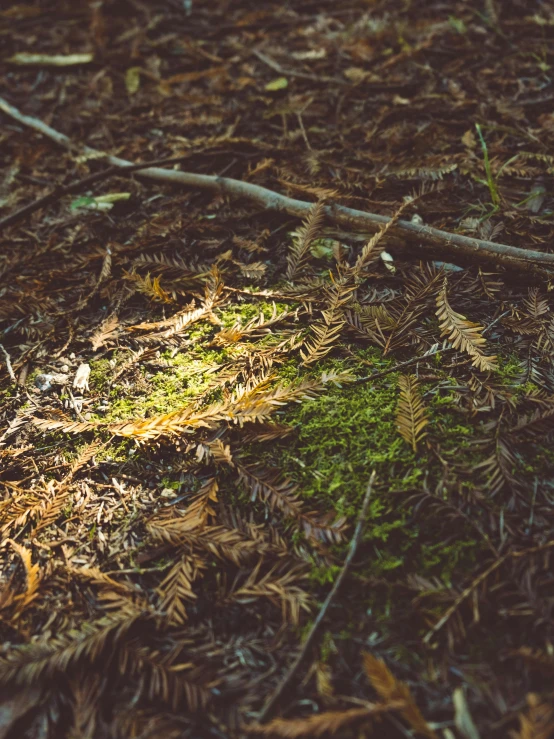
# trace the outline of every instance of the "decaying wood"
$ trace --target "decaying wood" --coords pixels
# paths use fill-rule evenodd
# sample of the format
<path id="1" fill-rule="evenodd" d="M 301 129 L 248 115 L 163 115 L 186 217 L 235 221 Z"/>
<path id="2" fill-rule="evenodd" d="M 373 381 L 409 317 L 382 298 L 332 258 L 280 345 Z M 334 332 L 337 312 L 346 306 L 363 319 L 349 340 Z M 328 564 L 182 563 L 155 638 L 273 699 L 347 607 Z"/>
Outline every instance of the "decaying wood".
<path id="1" fill-rule="evenodd" d="M 420 252 L 427 249 L 421 242 L 437 247 L 450 259 L 454 259 L 459 255 L 488 263 L 497 263 L 507 267 L 534 272 L 554 269 L 554 254 L 473 238 L 405 220 L 398 220 L 394 228 L 412 242 L 411 247 Z M 291 198 L 261 186 L 230 178 L 164 169 L 156 166 L 136 170 L 137 176 L 163 182 L 178 184 L 183 186 L 222 193 L 232 198 L 243 198 L 251 201 L 266 210 L 281 212 L 300 218 L 307 218 L 314 203 Z M 112 166 L 124 168 L 137 165 L 126 160 L 100 152 L 87 146 L 78 147 L 69 138 L 38 119 L 24 114 L 0 97 L 0 110 L 20 123 L 35 130 L 65 148 L 91 158 L 100 158 Z M 329 221 L 349 229 L 376 230 L 392 221 L 390 217 L 349 208 L 335 203 L 325 205 L 325 215 Z"/>

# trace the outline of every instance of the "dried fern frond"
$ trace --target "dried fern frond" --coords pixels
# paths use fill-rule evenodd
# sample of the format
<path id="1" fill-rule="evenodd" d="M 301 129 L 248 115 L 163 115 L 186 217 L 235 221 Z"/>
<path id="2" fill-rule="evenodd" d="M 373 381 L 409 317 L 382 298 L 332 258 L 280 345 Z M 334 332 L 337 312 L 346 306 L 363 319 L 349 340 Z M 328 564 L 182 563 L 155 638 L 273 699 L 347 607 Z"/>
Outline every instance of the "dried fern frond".
<path id="1" fill-rule="evenodd" d="M 216 512 L 213 506 L 218 500 L 218 491 L 219 487 L 216 478 L 210 478 L 204 482 L 200 489 L 191 499 L 182 520 L 183 524 L 190 527 L 190 529 L 202 528 L 207 525 L 211 518 L 215 518 Z"/>
<path id="2" fill-rule="evenodd" d="M 518 731 L 512 730 L 510 733 L 510 739 L 550 739 L 554 734 L 554 708 L 551 704 L 544 702 L 535 694 L 528 694 L 527 697 L 528 708 L 526 712 L 522 712 L 518 715 L 520 726 Z"/>
<path id="3" fill-rule="evenodd" d="M 72 462 L 71 467 L 63 482 L 65 484 L 72 480 L 76 473 L 88 464 L 100 450 L 106 445 L 101 442 L 93 442 L 93 443 L 86 445 L 79 453 L 76 459 Z"/>
<path id="4" fill-rule="evenodd" d="M 90 341 L 92 345 L 93 351 L 96 351 L 103 346 L 107 345 L 108 343 L 116 338 L 119 321 L 117 315 L 111 315 L 106 318 L 94 332 L 90 338 Z"/>
<path id="5" fill-rule="evenodd" d="M 17 612 L 19 616 L 23 610 L 37 597 L 41 578 L 40 569 L 38 564 L 32 564 L 32 556 L 30 551 L 23 546 L 12 540 L 9 540 L 10 545 L 17 553 L 21 559 L 25 569 L 26 579 L 26 586 L 24 592 L 15 596 L 13 600 L 18 603 Z"/>
<path id="6" fill-rule="evenodd" d="M 88 674 L 84 672 L 70 679 L 69 684 L 73 714 L 73 723 L 67 735 L 68 739 L 95 739 L 98 714 L 103 691 L 106 686 L 106 681 L 97 674 Z"/>
<path id="7" fill-rule="evenodd" d="M 143 615 L 140 611 L 127 610 L 106 616 L 92 623 L 85 623 L 80 631 L 70 631 L 45 641 L 14 647 L 0 660 L 0 685 L 28 685 L 45 678 L 49 678 L 83 661 L 95 663 L 108 648 L 112 648 L 125 638 L 126 634 Z"/>
<path id="8" fill-rule="evenodd" d="M 272 310 L 272 315 L 266 319 L 263 313 L 256 317 L 250 320 L 247 324 L 243 326 L 238 322 L 228 329 L 222 329 L 214 338 L 213 343 L 217 346 L 226 346 L 242 340 L 247 337 L 250 340 L 263 337 L 271 332 L 271 327 L 296 314 L 294 312 L 286 310 L 279 314 L 275 303 L 273 303 Z"/>
<path id="9" fill-rule="evenodd" d="M 305 366 L 320 360 L 330 352 L 337 341 L 343 328 L 346 324 L 345 307 L 351 299 L 354 287 L 348 284 L 344 285 L 335 283 L 332 290 L 330 303 L 328 308 L 321 311 L 321 319 L 311 325 L 311 335 L 305 340 L 304 347 L 299 351 Z"/>
<path id="10" fill-rule="evenodd" d="M 192 585 L 206 567 L 205 563 L 196 557 L 191 557 L 184 554 L 173 566 L 161 584 L 158 589 L 160 596 L 160 608 L 166 615 L 169 622 L 174 625 L 181 626 L 186 622 L 187 616 L 185 602 L 195 600 L 198 596 L 193 592 Z"/>
<path id="11" fill-rule="evenodd" d="M 422 440 L 426 433 L 425 428 L 429 422 L 426 416 L 426 412 L 419 391 L 419 384 L 416 376 L 399 376 L 399 383 L 400 395 L 397 408 L 397 427 L 400 434 L 412 448 L 416 453 L 418 442 Z"/>
<path id="12" fill-rule="evenodd" d="M 234 602 L 246 604 L 257 598 L 265 598 L 275 605 L 281 608 L 283 621 L 298 625 L 301 611 L 311 612 L 312 600 L 310 595 L 297 584 L 308 577 L 304 566 L 293 568 L 287 562 L 287 568 L 281 571 L 279 566 L 274 568 L 265 574 L 261 574 L 262 561 L 261 559 L 242 585 L 235 585 L 225 598 L 226 602 Z"/>
<path id="13" fill-rule="evenodd" d="M 295 519 L 308 539 L 312 539 L 328 544 L 340 542 L 343 537 L 346 521 L 344 517 L 335 518 L 332 514 L 318 514 L 305 511 L 297 493 L 298 486 L 282 476 L 278 470 L 270 470 L 260 465 L 253 467 L 238 464 L 237 469 L 239 476 L 239 481 L 243 483 L 250 492 L 252 501 L 258 498 L 262 500 L 273 510 L 280 510 L 285 516 L 289 516 Z"/>
<path id="14" fill-rule="evenodd" d="M 302 505 L 297 494 L 298 486 L 287 479 L 283 479 L 278 470 L 270 470 L 260 465 L 253 467 L 242 465 L 237 465 L 239 481 L 243 483 L 250 492 L 251 502 L 259 498 L 267 503 L 272 510 L 276 509 L 299 520 L 302 513 Z"/>
<path id="15" fill-rule="evenodd" d="M 517 461 L 515 455 L 515 451 L 509 439 L 499 433 L 496 434 L 494 452 L 485 460 L 473 468 L 476 470 L 483 470 L 486 477 L 486 485 L 492 497 L 502 490 L 506 484 L 512 489 L 516 489 L 520 484 L 513 472 L 517 469 Z"/>
<path id="16" fill-rule="evenodd" d="M 539 319 L 546 314 L 550 312 L 550 307 L 547 300 L 541 297 L 540 292 L 538 288 L 529 288 L 528 295 L 523 301 L 525 307 L 530 316 L 536 319 Z"/>
<path id="17" fill-rule="evenodd" d="M 155 540 L 162 541 L 176 547 L 186 547 L 188 552 L 201 550 L 220 559 L 227 559 L 237 566 L 240 566 L 251 559 L 253 555 L 265 552 L 268 548 L 263 541 L 246 538 L 237 530 L 223 526 L 207 526 L 201 529 L 191 529 L 185 517 L 166 519 L 158 517 L 147 524 L 147 530 Z"/>
<path id="18" fill-rule="evenodd" d="M 353 277 L 360 278 L 364 270 L 379 258 L 380 250 L 378 248 L 379 243 L 396 224 L 407 207 L 413 204 L 413 199 L 405 201 L 401 204 L 388 222 L 378 230 L 364 246 L 361 251 L 352 270 Z"/>
<path id="19" fill-rule="evenodd" d="M 363 655 L 363 664 L 364 670 L 372 686 L 381 698 L 387 702 L 392 701 L 404 703 L 404 707 L 400 711 L 402 716 L 415 732 L 430 739 L 438 739 L 437 735 L 430 727 L 419 710 L 408 686 L 395 678 L 383 661 L 374 657 L 366 651 Z"/>
<path id="20" fill-rule="evenodd" d="M 355 330 L 357 334 L 368 340 L 372 341 L 379 346 L 385 347 L 386 343 L 384 332 L 394 330 L 397 322 L 384 305 L 373 305 L 363 306 L 355 305 L 353 309 L 345 312 L 345 318 L 348 324 Z"/>
<path id="21" fill-rule="evenodd" d="M 55 420 L 32 418 L 32 422 L 36 426 L 38 430 L 45 431 L 60 431 L 66 433 L 78 434 L 97 429 L 99 424 L 92 422 L 77 422 L 69 420 Z"/>
<path id="22" fill-rule="evenodd" d="M 127 279 L 134 283 L 136 291 L 144 294 L 152 300 L 156 302 L 171 304 L 175 303 L 175 299 L 161 287 L 159 277 L 152 278 L 148 272 L 144 278 L 135 272 L 126 274 Z"/>
<path id="23" fill-rule="evenodd" d="M 212 696 L 212 690 L 217 684 L 217 680 L 207 680 L 204 672 L 189 661 L 179 663 L 180 649 L 164 654 L 136 642 L 132 642 L 120 648 L 118 655 L 120 674 L 137 676 L 140 680 L 140 693 L 144 694 L 149 700 L 160 699 L 171 706 L 174 711 L 183 710 L 184 705 L 191 713 L 206 708 Z"/>
<path id="24" fill-rule="evenodd" d="M 132 267 L 146 266 L 157 272 L 168 271 L 178 273 L 180 282 L 184 281 L 186 285 L 197 283 L 204 280 L 208 274 L 210 267 L 204 263 L 200 263 L 194 260 L 187 262 L 178 257 L 168 255 L 162 252 L 157 254 L 142 254 L 132 260 Z"/>
<path id="25" fill-rule="evenodd" d="M 260 281 L 264 276 L 267 270 L 267 265 L 262 262 L 253 262 L 246 264 L 235 260 L 234 264 L 239 267 L 241 275 L 255 282 Z"/>
<path id="26" fill-rule="evenodd" d="M 306 737 L 321 737 L 333 735 L 343 730 L 362 729 L 361 736 L 366 736 L 368 731 L 372 730 L 372 723 L 380 720 L 383 716 L 392 711 L 399 710 L 404 704 L 392 701 L 385 705 L 369 704 L 363 707 L 346 709 L 341 711 L 327 711 L 304 718 L 292 719 L 277 718 L 266 724 L 251 724 L 244 727 L 247 733 L 258 736 L 275 737 L 281 737 L 285 739 L 302 739 Z"/>
<path id="27" fill-rule="evenodd" d="M 529 438 L 530 439 L 541 439 L 551 434 L 554 430 L 554 408 L 550 408 L 546 410 L 537 409 L 534 413 L 527 416 L 522 416 L 518 421 L 516 425 L 510 429 L 510 434 Z"/>
<path id="28" fill-rule="evenodd" d="M 486 340 L 481 334 L 483 327 L 466 319 L 466 317 L 454 311 L 448 302 L 447 289 L 447 279 L 445 276 L 442 288 L 437 297 L 437 309 L 436 314 L 440 322 L 441 336 L 447 336 L 454 349 L 460 349 L 465 352 L 471 357 L 473 365 L 482 371 L 492 371 L 496 369 L 496 357 L 482 354 L 481 347 L 486 344 Z"/>
<path id="29" fill-rule="evenodd" d="M 388 311 L 394 318 L 394 323 L 384 347 L 384 356 L 406 345 L 407 337 L 416 335 L 415 330 L 419 321 L 426 311 L 434 294 L 436 294 L 443 272 L 429 265 L 421 266 L 411 273 L 406 282 L 406 289 L 404 297 L 397 307 L 396 301 L 387 305 Z"/>
<path id="30" fill-rule="evenodd" d="M 305 265 L 309 258 L 311 245 L 321 232 L 325 218 L 325 200 L 319 200 L 311 209 L 306 219 L 300 228 L 296 232 L 293 237 L 293 241 L 287 259 L 288 262 L 287 275 L 288 280 L 293 280 L 297 274 Z"/>

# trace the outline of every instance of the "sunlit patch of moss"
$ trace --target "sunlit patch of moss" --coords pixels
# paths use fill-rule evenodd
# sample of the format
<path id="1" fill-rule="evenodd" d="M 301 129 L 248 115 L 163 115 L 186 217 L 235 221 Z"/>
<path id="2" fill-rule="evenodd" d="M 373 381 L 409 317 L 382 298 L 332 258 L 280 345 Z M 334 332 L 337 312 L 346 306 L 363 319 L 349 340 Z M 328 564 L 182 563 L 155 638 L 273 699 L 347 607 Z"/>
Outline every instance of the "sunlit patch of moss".
<path id="1" fill-rule="evenodd" d="M 171 358 L 169 351 L 163 358 L 167 366 L 151 374 L 145 372 L 144 368 L 138 368 L 143 374 L 148 390 L 141 386 L 135 396 L 132 390 L 123 397 L 120 389 L 116 389 L 108 411 L 103 418 L 108 421 L 124 420 L 135 417 L 141 418 L 168 413 L 186 405 L 208 388 L 211 378 L 210 373 L 217 357 L 221 363 L 221 353 L 205 352 L 203 358 L 198 358 L 197 353 L 180 353 Z"/>
<path id="2" fill-rule="evenodd" d="M 345 516 L 352 522 L 356 519 L 371 471 L 376 469 L 378 482 L 372 494 L 364 537 L 367 554 L 364 574 L 373 577 L 385 577 L 392 573 L 420 572 L 427 577 L 437 576 L 446 584 L 450 583 L 454 571 L 470 572 L 484 544 L 458 523 L 454 542 L 442 523 L 427 523 L 426 518 L 414 516 L 414 504 L 408 501 L 409 495 L 428 489 L 433 490 L 444 474 L 443 464 L 434 452 L 435 448 L 455 465 L 470 465 L 481 458 L 473 446 L 480 427 L 459 405 L 454 381 L 450 390 L 446 374 L 441 392 L 424 396 L 437 385 L 422 383 L 421 388 L 429 419 L 428 438 L 420 443 L 416 455 L 398 433 L 396 425 L 398 394 L 398 373 L 392 373 L 375 381 L 356 386 L 329 387 L 317 398 L 287 408 L 280 414 L 281 420 L 295 427 L 295 436 L 267 450 L 253 451 L 299 484 L 300 495 L 309 508 L 332 511 Z M 382 358 L 378 350 L 369 348 L 348 359 L 328 359 L 309 370 L 314 376 L 324 371 L 350 371 L 358 377 L 394 367 L 394 359 Z M 328 568 L 318 566 L 312 572 L 313 583 L 324 584 L 336 576 L 336 567 Z M 281 368 L 285 378 L 296 380 L 299 365 L 292 363 Z"/>
<path id="3" fill-rule="evenodd" d="M 240 304 L 234 304 L 229 306 L 224 309 L 217 310 L 216 314 L 222 323 L 222 328 L 228 328 L 238 323 L 244 325 L 253 319 L 258 318 L 262 313 L 265 319 L 269 319 L 273 314 L 274 308 L 274 304 L 270 302 L 260 301 L 256 301 L 251 303 L 247 302 Z M 285 312 L 293 309 L 290 304 L 279 303 L 275 302 L 275 307 L 277 314 L 281 314 Z"/>
<path id="4" fill-rule="evenodd" d="M 91 360 L 89 363 L 91 370 L 88 382 L 91 392 L 97 393 L 101 393 L 105 391 L 109 384 L 110 378 L 113 373 L 113 366 L 108 359 L 103 358 L 96 360 Z"/>

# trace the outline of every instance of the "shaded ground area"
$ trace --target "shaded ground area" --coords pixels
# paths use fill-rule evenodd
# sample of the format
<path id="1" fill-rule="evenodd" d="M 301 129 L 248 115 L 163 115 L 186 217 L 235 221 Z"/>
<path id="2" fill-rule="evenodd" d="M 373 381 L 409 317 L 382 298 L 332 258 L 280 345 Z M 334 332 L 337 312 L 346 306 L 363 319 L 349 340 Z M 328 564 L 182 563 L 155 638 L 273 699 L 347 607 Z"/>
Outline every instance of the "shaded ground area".
<path id="1" fill-rule="evenodd" d="M 0 595 L 0 737 L 362 736 L 544 739 L 553 733 L 552 573 L 554 373 L 551 273 L 530 263 L 511 268 L 480 253 L 462 258 L 448 243 L 410 238 L 393 224 L 399 219 L 485 240 L 550 253 L 553 220 L 552 8 L 541 2 L 382 2 L 105 2 L 4 4 L 0 16 L 2 97 L 12 106 L 71 138 L 69 149 L 2 113 L 2 216 L 108 166 L 82 145 L 136 163 L 181 157 L 174 170 L 229 177 L 314 203 L 304 221 L 240 199 L 132 176 L 110 176 L 73 195 L 58 193 L 49 205 L 3 229 L 0 255 L 0 510 L 2 577 Z M 260 713 L 285 677 L 345 560 L 371 472 L 376 473 L 363 533 L 341 591 L 332 602 L 302 665 L 270 712 Z M 326 208 L 330 202 L 394 218 L 376 234 L 334 222 Z"/>

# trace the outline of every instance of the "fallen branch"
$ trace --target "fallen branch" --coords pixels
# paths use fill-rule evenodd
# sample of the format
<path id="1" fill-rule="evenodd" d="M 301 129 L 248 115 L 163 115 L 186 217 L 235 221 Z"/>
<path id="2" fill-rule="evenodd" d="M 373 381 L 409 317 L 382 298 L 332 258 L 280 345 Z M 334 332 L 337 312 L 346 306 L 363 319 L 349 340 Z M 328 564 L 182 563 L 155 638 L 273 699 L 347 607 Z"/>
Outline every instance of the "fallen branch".
<path id="1" fill-rule="evenodd" d="M 374 470 L 370 477 L 361 509 L 358 518 L 357 523 L 343 567 L 323 604 L 297 657 L 276 689 L 264 706 L 258 718 L 260 724 L 267 721 L 283 693 L 294 679 L 314 642 L 331 604 L 334 600 L 350 568 L 360 542 L 376 475 Z"/>
<path id="2" fill-rule="evenodd" d="M 540 271 L 539 266 L 554 269 L 554 254 L 477 239 L 419 224 L 398 219 L 393 229 L 411 240 L 416 239 L 416 248 L 424 249 L 420 241 L 442 244 L 452 256 L 460 255 L 486 261 L 499 263 L 509 267 L 532 272 Z M 152 167 L 136 170 L 137 176 L 159 181 L 222 193 L 232 198 L 245 198 L 265 209 L 289 214 L 299 218 L 306 218 L 314 203 L 293 199 L 258 185 L 220 176 L 198 174 Z M 331 203 L 325 207 L 325 215 L 332 222 L 348 228 L 354 227 L 361 230 L 377 230 L 391 221 L 390 217 L 358 210 Z M 36 118 L 25 115 L 0 97 L 0 110 L 22 124 L 39 132 L 70 151 L 76 151 L 76 147 L 69 138 Z M 118 167 L 134 166 L 132 162 L 113 156 L 104 154 L 84 145 L 78 149 L 80 154 L 94 158 L 103 158 L 108 164 Z"/>

